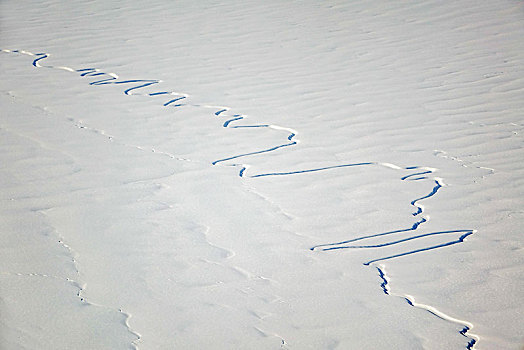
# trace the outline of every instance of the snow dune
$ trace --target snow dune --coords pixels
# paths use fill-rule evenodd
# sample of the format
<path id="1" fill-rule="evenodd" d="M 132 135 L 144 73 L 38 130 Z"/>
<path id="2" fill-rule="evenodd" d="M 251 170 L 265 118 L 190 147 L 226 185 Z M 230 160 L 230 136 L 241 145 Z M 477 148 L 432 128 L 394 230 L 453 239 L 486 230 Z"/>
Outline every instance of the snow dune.
<path id="1" fill-rule="evenodd" d="M 523 5 L 515 0 L 495 3 L 425 1 L 414 4 L 384 2 L 201 2 L 153 0 L 147 4 L 92 1 L 1 2 L 0 100 L 2 235 L 0 286 L 0 346 L 7 349 L 187 349 L 516 349 L 524 345 L 522 296 L 524 258 L 520 229 L 524 222 L 523 79 Z"/>

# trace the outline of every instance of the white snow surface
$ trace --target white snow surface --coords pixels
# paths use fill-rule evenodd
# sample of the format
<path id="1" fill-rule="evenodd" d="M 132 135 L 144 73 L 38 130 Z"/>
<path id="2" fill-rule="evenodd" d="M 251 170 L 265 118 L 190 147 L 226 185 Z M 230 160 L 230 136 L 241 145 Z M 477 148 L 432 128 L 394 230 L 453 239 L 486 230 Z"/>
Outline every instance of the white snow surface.
<path id="1" fill-rule="evenodd" d="M 524 3 L 520 1 L 252 1 L 112 1 L 7 0 L 0 3 L 0 239 L 0 349 L 521 349 L 524 344 L 524 142 Z"/>

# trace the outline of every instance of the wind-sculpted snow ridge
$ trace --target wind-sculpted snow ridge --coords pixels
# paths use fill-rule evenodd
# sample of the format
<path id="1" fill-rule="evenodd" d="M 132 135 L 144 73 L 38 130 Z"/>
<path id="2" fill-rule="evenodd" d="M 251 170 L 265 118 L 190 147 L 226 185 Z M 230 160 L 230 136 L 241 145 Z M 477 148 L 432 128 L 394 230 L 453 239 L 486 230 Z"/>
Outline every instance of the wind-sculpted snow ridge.
<path id="1" fill-rule="evenodd" d="M 39 273 L 7 273 L 3 272 L 2 275 L 15 276 L 29 278 L 35 278 L 52 280 L 64 282 L 73 287 L 76 291 L 75 296 L 82 305 L 107 310 L 113 313 L 117 313 L 117 312 L 123 316 L 122 322 L 128 332 L 132 334 L 135 339 L 131 343 L 131 347 L 136 350 L 138 350 L 138 344 L 142 337 L 139 333 L 135 331 L 129 323 L 132 315 L 120 309 L 115 309 L 109 306 L 93 302 L 84 296 L 84 293 L 87 287 L 87 283 L 81 280 L 80 268 L 78 261 L 79 254 L 69 245 L 65 243 L 63 238 L 55 229 L 53 232 L 59 246 L 63 247 L 66 252 L 73 267 L 75 275 L 74 278 L 65 276 L 58 276 L 53 274 Z M 45 216 L 45 210 L 37 210 L 41 215 Z"/>
<path id="2" fill-rule="evenodd" d="M 105 308 L 114 311 L 116 311 L 107 306 L 98 304 L 87 300 L 83 293 L 87 287 L 87 283 L 84 282 L 82 283 L 77 280 L 67 278 L 66 281 L 76 287 L 78 291 L 76 295 L 79 300 L 84 304 L 89 305 L 96 307 Z M 131 319 L 131 314 L 124 312 L 120 307 L 117 311 L 125 317 L 124 324 L 127 329 L 129 333 L 133 334 L 136 339 L 131 342 L 131 344 L 134 349 L 138 349 L 137 343 L 141 340 L 141 335 L 133 329 L 129 323 L 130 317 Z M 80 279 L 80 273 L 78 264 L 77 260 L 78 254 L 72 248 L 72 247 L 65 243 L 62 237 L 59 236 L 58 243 L 65 248 L 68 252 L 71 258 L 71 260 L 78 276 Z M 55 278 L 57 277 L 51 276 L 42 275 L 42 277 L 50 277 Z"/>
<path id="3" fill-rule="evenodd" d="M 467 350 L 474 349 L 475 344 L 479 341 L 479 336 L 469 332 L 474 326 L 469 322 L 452 317 L 429 305 L 416 303 L 414 297 L 410 295 L 401 295 L 392 293 L 390 287 L 390 279 L 386 272 L 384 265 L 375 266 L 382 281 L 381 286 L 383 290 L 384 294 L 401 298 L 405 300 L 410 306 L 424 310 L 443 320 L 457 324 L 463 327 L 459 332 L 460 334 L 468 339 L 466 347 Z"/>
<path id="4" fill-rule="evenodd" d="M 150 88 L 162 82 L 155 79 L 120 79 L 117 74 L 105 72 L 97 68 L 85 68 L 75 69 L 64 66 L 45 65 L 41 63 L 51 55 L 44 53 L 33 53 L 21 50 L 9 50 L 5 49 L 0 52 L 28 55 L 34 57 L 32 65 L 37 68 L 59 69 L 77 74 L 81 77 L 92 79 L 89 84 L 93 86 L 110 85 L 121 85 L 125 88 L 122 92 L 126 95 L 139 95 L 157 98 L 164 97 L 162 105 L 167 108 L 177 108 L 184 107 L 203 108 L 212 110 L 212 117 L 223 119 L 222 128 L 251 129 L 258 128 L 269 129 L 287 134 L 285 142 L 266 148 L 248 152 L 242 152 L 215 160 L 210 164 L 215 165 L 220 164 L 239 168 L 238 176 L 253 178 L 287 176 L 332 170 L 336 169 L 366 166 L 379 166 L 410 173 L 401 177 L 400 181 L 425 181 L 430 183 L 431 188 L 427 194 L 413 199 L 410 203 L 414 210 L 412 215 L 417 219 L 410 227 L 348 239 L 343 241 L 316 245 L 310 248 L 311 251 L 331 251 L 365 249 L 376 251 L 386 247 L 400 248 L 397 252 L 384 256 L 379 256 L 363 262 L 364 266 L 375 266 L 382 281 L 381 287 L 386 295 L 392 295 L 389 288 L 389 279 L 382 264 L 376 267 L 376 263 L 442 248 L 464 242 L 475 230 L 467 229 L 440 231 L 425 233 L 419 233 L 422 226 L 429 221 L 429 216 L 425 215 L 424 207 L 421 202 L 435 196 L 446 185 L 442 179 L 434 176 L 436 169 L 418 166 L 404 167 L 388 163 L 370 162 L 357 162 L 282 172 L 271 172 L 248 175 L 250 164 L 240 163 L 230 163 L 247 157 L 261 155 L 295 146 L 300 142 L 297 137 L 298 132 L 290 128 L 269 124 L 239 124 L 240 120 L 246 122 L 247 116 L 240 114 L 229 114 L 230 108 L 223 106 L 217 106 L 191 102 L 188 94 L 174 91 L 162 90 L 144 93 L 139 93 L 139 89 Z M 460 324 L 464 327 L 459 333 L 469 339 L 467 349 L 473 349 L 479 339 L 477 335 L 467 334 L 473 325 L 468 322 L 453 318 L 443 313 L 431 306 L 415 303 L 414 298 L 408 295 L 403 296 L 395 295 L 405 299 L 411 306 L 423 309 L 444 320 Z M 426 238 L 451 236 L 450 240 L 416 249 L 402 249 L 403 243 L 418 242 L 423 242 Z M 136 342 L 140 340 L 140 335 L 132 330 L 127 323 L 131 315 L 120 310 L 126 317 L 126 326 L 138 338 L 133 344 L 136 348 Z M 169 153 L 160 151 L 159 153 L 170 156 L 172 159 L 189 161 Z"/>

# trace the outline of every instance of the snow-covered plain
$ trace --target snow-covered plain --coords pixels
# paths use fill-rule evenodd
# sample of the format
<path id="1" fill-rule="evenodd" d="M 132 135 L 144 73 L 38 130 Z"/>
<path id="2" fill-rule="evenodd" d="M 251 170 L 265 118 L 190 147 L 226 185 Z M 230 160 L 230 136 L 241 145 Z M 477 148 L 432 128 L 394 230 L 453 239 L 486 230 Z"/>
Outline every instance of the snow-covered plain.
<path id="1" fill-rule="evenodd" d="M 524 223 L 524 4 L 520 1 L 269 1 L 179 1 L 153 0 L 147 1 L 0 1 L 0 201 L 0 349 L 520 349 L 524 343 L 524 258 L 522 230 Z"/>

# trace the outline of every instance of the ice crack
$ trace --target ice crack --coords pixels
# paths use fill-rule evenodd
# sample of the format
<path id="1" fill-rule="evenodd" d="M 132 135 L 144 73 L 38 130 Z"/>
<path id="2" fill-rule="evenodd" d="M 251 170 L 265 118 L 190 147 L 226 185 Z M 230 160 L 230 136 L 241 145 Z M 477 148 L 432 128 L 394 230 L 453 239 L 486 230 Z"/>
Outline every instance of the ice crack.
<path id="1" fill-rule="evenodd" d="M 418 303 L 416 302 L 414 297 L 410 295 L 401 295 L 392 293 L 389 286 L 390 284 L 390 279 L 387 274 L 384 265 L 378 265 L 380 266 L 375 266 L 379 274 L 381 280 L 381 284 L 384 294 L 401 298 L 405 300 L 410 306 L 424 310 L 441 319 L 449 322 L 457 324 L 464 328 L 458 332 L 469 340 L 466 345 L 466 349 L 470 350 L 474 349 L 475 344 L 477 344 L 480 338 L 479 336 L 470 332 L 473 326 L 470 322 L 458 319 L 448 315 L 434 307 L 429 305 Z"/>

